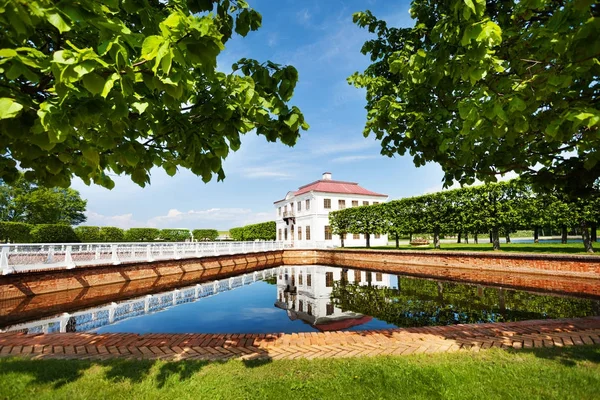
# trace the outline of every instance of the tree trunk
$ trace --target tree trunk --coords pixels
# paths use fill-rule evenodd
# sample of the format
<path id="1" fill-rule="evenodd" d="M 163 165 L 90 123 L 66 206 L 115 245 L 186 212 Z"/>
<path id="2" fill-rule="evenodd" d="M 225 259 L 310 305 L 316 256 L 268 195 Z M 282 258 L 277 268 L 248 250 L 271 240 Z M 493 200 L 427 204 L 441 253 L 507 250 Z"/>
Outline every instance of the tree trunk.
<path id="1" fill-rule="evenodd" d="M 534 243 L 539 243 L 539 229 L 540 228 L 536 227 L 534 229 Z"/>
<path id="2" fill-rule="evenodd" d="M 459 231 L 457 238 L 457 243 L 459 243 L 460 245 L 461 241 L 461 234 Z"/>
<path id="3" fill-rule="evenodd" d="M 369 248 L 370 248 L 370 234 L 366 233 L 368 234 L 365 234 L 366 240 L 366 247 Z"/>
<path id="4" fill-rule="evenodd" d="M 412 242 L 412 233 L 410 233 L 409 236 L 409 242 Z"/>
<path id="5" fill-rule="evenodd" d="M 438 301 L 443 304 L 443 294 L 444 290 L 443 283 L 439 281 L 437 283 Z"/>
<path id="6" fill-rule="evenodd" d="M 465 238 L 464 236 L 465 242 L 467 245 L 469 242 L 469 238 L 468 233 L 465 233 Z"/>
<path id="7" fill-rule="evenodd" d="M 503 288 L 499 288 L 498 290 L 499 304 L 500 309 L 502 313 L 506 312 L 505 294 L 505 290 Z"/>
<path id="8" fill-rule="evenodd" d="M 474 236 L 474 243 L 477 244 L 478 244 L 478 233 L 475 233 Z"/>
<path id="9" fill-rule="evenodd" d="M 493 231 L 490 231 L 489 236 L 490 243 L 493 243 L 494 242 L 494 238 Z"/>
<path id="10" fill-rule="evenodd" d="M 506 235 L 506 243 L 511 243 L 510 232 L 507 232 Z"/>
<path id="11" fill-rule="evenodd" d="M 344 248 L 344 235 L 340 235 L 341 243 L 341 247 Z"/>
<path id="12" fill-rule="evenodd" d="M 586 221 L 582 221 L 580 225 L 581 226 L 583 242 L 584 244 L 585 251 L 589 253 L 594 253 L 591 240 L 590 239 L 590 235 L 589 228 Z"/>
<path id="13" fill-rule="evenodd" d="M 434 232 L 434 248 L 437 249 L 441 249 L 440 244 L 439 229 L 435 229 Z"/>
<path id="14" fill-rule="evenodd" d="M 566 244 L 568 240 L 568 233 L 567 228 L 566 226 L 562 226 L 561 229 L 561 242 L 562 244 Z"/>
<path id="15" fill-rule="evenodd" d="M 492 230 L 492 237 L 493 249 L 496 250 L 500 250 L 499 233 L 499 231 L 498 227 L 494 227 Z"/>
<path id="16" fill-rule="evenodd" d="M 591 241 L 593 242 L 597 242 L 597 226 L 596 222 L 592 222 L 590 225 L 591 231 Z"/>
<path id="17" fill-rule="evenodd" d="M 396 249 L 399 249 L 399 234 L 397 233 L 396 232 L 395 237 Z"/>

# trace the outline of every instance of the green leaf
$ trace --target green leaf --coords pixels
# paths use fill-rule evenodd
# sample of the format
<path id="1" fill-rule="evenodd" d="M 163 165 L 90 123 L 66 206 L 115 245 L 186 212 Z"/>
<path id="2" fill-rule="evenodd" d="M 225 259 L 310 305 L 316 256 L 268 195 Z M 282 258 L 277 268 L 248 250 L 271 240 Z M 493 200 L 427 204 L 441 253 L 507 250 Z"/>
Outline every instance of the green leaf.
<path id="1" fill-rule="evenodd" d="M 0 120 L 3 119 L 13 118 L 17 116 L 24 107 L 13 99 L 9 98 L 0 98 Z"/>
<path id="2" fill-rule="evenodd" d="M 85 159 L 89 161 L 94 167 L 98 166 L 100 159 L 98 151 L 94 148 L 90 147 L 87 147 L 82 149 L 82 153 Z"/>
<path id="3" fill-rule="evenodd" d="M 147 102 L 134 102 L 133 104 L 132 102 L 132 107 L 137 110 L 140 115 L 142 115 L 149 105 L 149 103 Z"/>
<path id="4" fill-rule="evenodd" d="M 165 163 L 163 167 L 167 174 L 172 177 L 173 176 L 176 174 L 177 170 L 177 168 L 175 164 L 171 163 Z"/>
<path id="5" fill-rule="evenodd" d="M 464 0 L 465 5 L 470 9 L 473 14 L 476 14 L 476 10 L 475 5 L 473 2 L 473 0 Z"/>
<path id="6" fill-rule="evenodd" d="M 15 50 L 6 48 L 2 49 L 0 49 L 0 57 L 9 58 L 17 56 L 18 54 Z"/>
<path id="7" fill-rule="evenodd" d="M 53 25 L 62 33 L 66 32 L 71 30 L 70 26 L 66 23 L 60 14 L 56 13 L 50 13 L 47 18 L 48 22 L 49 22 Z"/>
<path id="8" fill-rule="evenodd" d="M 106 98 L 112 89 L 114 85 L 114 84 L 120 77 L 118 74 L 114 73 L 106 80 L 102 91 L 101 94 L 102 97 Z"/>
<path id="9" fill-rule="evenodd" d="M 91 93 L 94 95 L 99 94 L 102 92 L 105 86 L 105 80 L 99 75 L 95 73 L 91 73 L 84 76 L 82 80 L 84 87 Z"/>
<path id="10" fill-rule="evenodd" d="M 152 35 L 154 36 L 147 36 L 142 45 L 142 50 L 141 57 L 146 60 L 151 60 L 155 58 L 160 48 L 165 41 L 165 39 L 161 36 Z"/>

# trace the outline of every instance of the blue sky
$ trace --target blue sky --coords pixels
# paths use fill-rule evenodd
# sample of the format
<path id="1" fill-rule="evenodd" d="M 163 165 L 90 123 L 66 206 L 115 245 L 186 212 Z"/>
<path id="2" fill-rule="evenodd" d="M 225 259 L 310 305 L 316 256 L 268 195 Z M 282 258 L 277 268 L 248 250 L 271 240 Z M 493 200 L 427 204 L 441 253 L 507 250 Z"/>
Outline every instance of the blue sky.
<path id="1" fill-rule="evenodd" d="M 140 188 L 126 177 L 118 177 L 113 191 L 75 181 L 73 186 L 88 202 L 88 225 L 107 225 L 123 227 L 150 226 L 161 228 L 209 228 L 224 229 L 273 219 L 273 201 L 281 199 L 289 191 L 320 178 L 323 172 L 330 171 L 335 179 L 357 182 L 367 189 L 387 194 L 393 199 L 425 193 L 441 189 L 442 168 L 432 164 L 416 169 L 410 157 L 387 158 L 380 155 L 380 144 L 371 137 L 364 139 L 362 132 L 366 118 L 364 92 L 348 85 L 346 80 L 354 71 L 363 71 L 370 61 L 360 53 L 361 46 L 369 37 L 369 32 L 352 24 L 352 13 L 368 9 L 394 26 L 409 26 L 413 24 L 410 18 L 408 1 L 373 0 L 368 1 L 318 0 L 249 0 L 250 5 L 263 15 L 263 26 L 259 31 L 250 33 L 247 37 L 232 39 L 219 59 L 219 69 L 230 72 L 232 63 L 243 57 L 294 65 L 299 70 L 299 80 L 292 103 L 302 110 L 311 128 L 303 133 L 296 146 L 291 148 L 279 143 L 267 143 L 265 139 L 252 133 L 244 136 L 240 151 L 230 154 L 224 165 L 226 176 L 224 183 L 214 180 L 207 184 L 186 170 L 180 170 L 175 177 L 169 177 L 161 170 L 153 170 L 151 186 Z"/>

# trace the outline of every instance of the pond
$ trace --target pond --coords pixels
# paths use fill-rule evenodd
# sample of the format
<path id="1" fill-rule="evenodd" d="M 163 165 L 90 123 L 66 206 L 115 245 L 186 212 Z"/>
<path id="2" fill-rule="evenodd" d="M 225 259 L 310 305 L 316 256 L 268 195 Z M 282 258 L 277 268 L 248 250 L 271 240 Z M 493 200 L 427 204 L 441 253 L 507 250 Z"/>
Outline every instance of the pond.
<path id="1" fill-rule="evenodd" d="M 170 291 L 123 300 L 69 313 L 61 313 L 49 318 L 35 319 L 16 325 L 4 326 L 0 317 L 0 326 L 3 330 L 33 333 L 71 332 L 182 333 L 284 333 L 353 330 L 369 330 L 402 327 L 433 326 L 466 323 L 502 322 L 537 319 L 582 317 L 600 314 L 600 299 L 571 297 L 449 281 L 325 266 L 285 266 L 180 288 Z"/>

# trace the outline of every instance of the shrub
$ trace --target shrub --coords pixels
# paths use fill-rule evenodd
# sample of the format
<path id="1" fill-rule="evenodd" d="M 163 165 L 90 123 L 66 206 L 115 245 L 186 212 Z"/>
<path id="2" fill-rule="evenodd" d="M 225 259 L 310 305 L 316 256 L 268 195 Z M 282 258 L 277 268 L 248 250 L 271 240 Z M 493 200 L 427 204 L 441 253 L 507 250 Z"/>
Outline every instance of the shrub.
<path id="1" fill-rule="evenodd" d="M 190 231 L 186 229 L 162 229 L 160 232 L 160 239 L 165 241 L 176 242 L 181 242 L 187 239 L 191 239 Z"/>
<path id="2" fill-rule="evenodd" d="M 106 242 L 121 242 L 125 241 L 125 234 L 123 229 L 115 227 L 100 227 L 100 233 L 101 241 Z"/>
<path id="3" fill-rule="evenodd" d="M 90 243 L 101 242 L 103 241 L 102 237 L 100 233 L 100 228 L 96 226 L 80 226 L 73 229 L 78 238 L 80 242 Z"/>
<path id="4" fill-rule="evenodd" d="M 233 228 L 229 230 L 230 235 L 233 241 L 241 241 L 245 240 L 244 235 L 244 228 L 242 227 L 236 227 L 238 228 Z"/>
<path id="5" fill-rule="evenodd" d="M 208 240 L 213 241 L 217 239 L 219 235 L 218 231 L 214 229 L 196 229 L 192 231 L 195 240 L 201 241 L 204 240 Z"/>
<path id="6" fill-rule="evenodd" d="M 26 243 L 31 242 L 31 235 L 30 233 L 33 226 L 29 224 L 14 222 L 0 222 L 0 241 L 4 242 L 19 243 Z"/>
<path id="7" fill-rule="evenodd" d="M 61 243 L 80 242 L 75 232 L 71 226 L 59 224 L 40 224 L 34 226 L 31 231 L 32 242 L 37 243 Z"/>
<path id="8" fill-rule="evenodd" d="M 148 241 L 153 241 L 159 238 L 160 234 L 160 230 L 155 228 L 131 228 L 126 231 L 124 237 L 125 241 L 133 242 Z"/>

